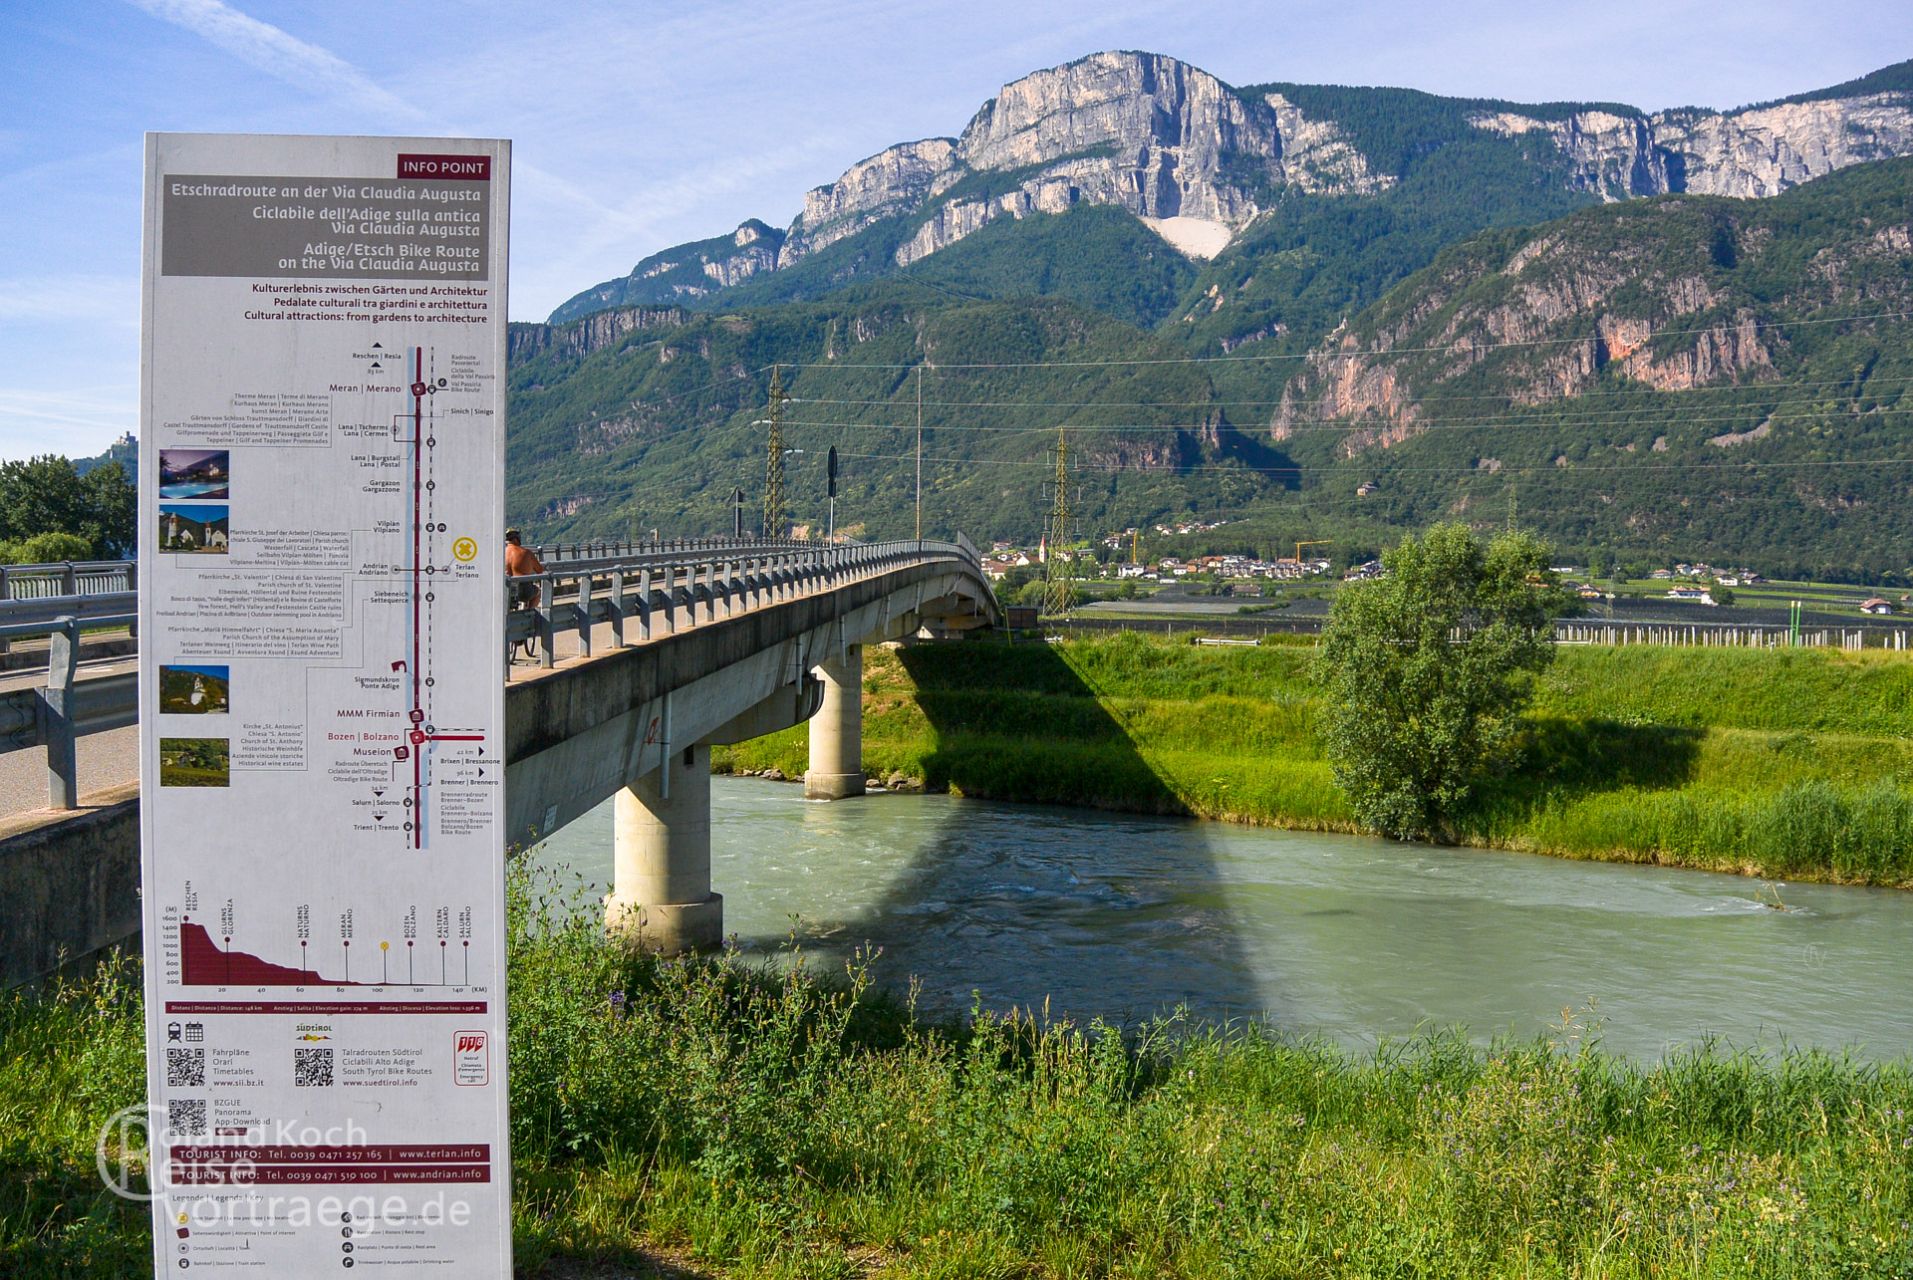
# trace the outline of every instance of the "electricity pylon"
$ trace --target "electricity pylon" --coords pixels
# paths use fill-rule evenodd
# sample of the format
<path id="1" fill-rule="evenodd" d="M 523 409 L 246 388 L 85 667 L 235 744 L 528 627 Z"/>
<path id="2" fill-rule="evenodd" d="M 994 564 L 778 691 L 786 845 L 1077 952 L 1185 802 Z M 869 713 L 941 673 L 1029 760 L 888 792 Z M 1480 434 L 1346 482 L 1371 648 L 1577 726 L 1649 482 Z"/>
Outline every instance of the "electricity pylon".
<path id="1" fill-rule="evenodd" d="M 764 505 L 764 536 L 781 537 L 786 526 L 783 468 L 782 421 L 783 404 L 787 397 L 781 378 L 781 367 L 774 365 L 769 394 L 768 432 Z"/>
<path id="2" fill-rule="evenodd" d="M 1066 431 L 1059 427 L 1054 485 L 1054 497 L 1047 535 L 1048 554 L 1045 563 L 1044 611 L 1051 616 L 1066 614 L 1074 602 L 1075 558 L 1069 547 L 1071 540 L 1071 524 Z"/>

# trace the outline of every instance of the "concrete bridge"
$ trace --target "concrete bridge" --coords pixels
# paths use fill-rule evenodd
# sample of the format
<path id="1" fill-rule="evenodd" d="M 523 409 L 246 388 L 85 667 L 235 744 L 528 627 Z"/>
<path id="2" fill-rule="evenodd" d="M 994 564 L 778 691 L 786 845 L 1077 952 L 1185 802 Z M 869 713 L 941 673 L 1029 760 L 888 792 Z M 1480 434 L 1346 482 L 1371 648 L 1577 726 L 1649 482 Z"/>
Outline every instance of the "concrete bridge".
<path id="1" fill-rule="evenodd" d="M 722 935 L 722 900 L 710 884 L 710 749 L 809 722 L 810 767 L 804 785 L 810 798 L 832 800 L 862 794 L 861 697 L 863 646 L 912 636 L 956 634 L 997 622 L 997 606 L 976 554 L 969 545 L 914 541 L 817 548 L 757 544 L 717 547 L 688 560 L 668 552 L 636 557 L 625 554 L 561 561 L 545 586 L 551 609 L 536 621 L 514 619 L 508 639 L 539 630 L 547 662 L 562 634 L 578 635 L 583 654 L 509 683 L 507 697 L 507 828 L 513 841 L 532 842 L 615 795 L 615 882 L 607 903 L 609 922 L 646 946 L 670 952 L 715 943 Z"/>
<path id="2" fill-rule="evenodd" d="M 615 796 L 615 873 L 607 921 L 641 945 L 669 952 L 715 943 L 722 935 L 722 899 L 710 883 L 709 749 L 810 722 L 809 797 L 834 800 L 862 794 L 861 695 L 863 648 L 872 643 L 959 634 L 998 622 L 998 608 L 973 546 L 962 540 L 829 545 L 783 541 L 691 540 L 547 549 L 540 606 L 507 615 L 507 644 L 535 643 L 537 665 L 510 665 L 506 704 L 506 807 L 509 844 L 533 842 Z M 79 623 L 131 612 L 132 594 L 121 592 L 0 604 L 0 633 L 31 634 L 30 613 L 53 635 L 46 687 L 0 688 L 0 751 L 46 745 L 54 809 L 0 818 L 0 987 L 24 981 L 138 933 L 137 781 L 95 780 L 82 809 L 73 744 L 82 734 L 129 724 L 137 710 L 136 679 L 123 667 L 89 680 L 79 668 Z"/>

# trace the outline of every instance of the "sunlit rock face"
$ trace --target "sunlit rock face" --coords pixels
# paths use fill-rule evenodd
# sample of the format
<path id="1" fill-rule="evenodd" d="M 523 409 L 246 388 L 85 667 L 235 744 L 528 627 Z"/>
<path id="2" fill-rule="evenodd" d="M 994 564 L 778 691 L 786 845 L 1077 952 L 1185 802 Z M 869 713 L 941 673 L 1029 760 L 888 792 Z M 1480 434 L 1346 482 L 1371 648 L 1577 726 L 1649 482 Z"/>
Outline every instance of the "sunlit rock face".
<path id="1" fill-rule="evenodd" d="M 1543 121 L 1508 111 L 1474 116 L 1476 127 L 1507 135 L 1543 133 L 1571 160 L 1573 186 L 1613 199 L 1683 192 L 1740 197 L 1766 197 L 1851 164 L 1913 153 L 1913 111 L 1902 94 L 1873 94 L 1858 97 L 1776 105 L 1729 113 L 1710 113 L 1689 109 L 1628 117 L 1605 111 L 1576 112 L 1561 120 Z"/>
<path id="2" fill-rule="evenodd" d="M 1156 225 L 1178 219 L 1165 239 L 1192 256 L 1212 256 L 1259 210 L 1258 193 L 1289 186 L 1327 194 L 1371 191 L 1385 186 L 1336 126 L 1311 120 L 1278 93 L 1250 100 L 1199 68 L 1156 54 L 1111 51 L 1027 76 L 1005 87 L 980 109 L 959 137 L 902 144 L 854 165 L 834 182 L 811 190 L 791 231 L 786 259 L 817 251 L 887 216 L 923 212 L 924 220 L 895 253 L 900 265 L 916 261 L 999 219 L 1060 212 L 1080 203 L 1118 206 Z"/>

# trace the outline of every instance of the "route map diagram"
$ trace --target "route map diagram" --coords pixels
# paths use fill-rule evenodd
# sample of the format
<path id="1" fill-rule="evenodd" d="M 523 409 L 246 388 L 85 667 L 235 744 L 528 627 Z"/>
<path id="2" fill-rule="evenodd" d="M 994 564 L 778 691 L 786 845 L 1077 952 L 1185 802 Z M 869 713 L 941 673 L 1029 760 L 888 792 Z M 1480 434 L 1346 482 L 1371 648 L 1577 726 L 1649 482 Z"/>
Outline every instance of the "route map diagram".
<path id="1" fill-rule="evenodd" d="M 409 678 L 408 741 L 393 751 L 400 766 L 410 757 L 412 779 L 403 828 L 415 850 L 427 847 L 430 824 L 431 761 L 439 754 L 438 743 L 474 743 L 478 746 L 454 756 L 484 777 L 486 734 L 480 731 L 439 726 L 432 717 L 431 705 L 435 688 L 432 615 L 436 601 L 436 576 L 458 565 L 474 565 L 479 551 L 475 540 L 463 533 L 447 547 L 452 560 L 440 563 L 435 549 L 450 527 L 437 519 L 435 462 L 439 424 L 429 405 L 449 381 L 428 367 L 426 348 L 412 347 L 408 353 L 410 410 L 395 422 L 394 437 L 407 448 L 411 469 L 410 502 L 411 551 L 408 564 L 410 601 L 410 657 L 403 660 Z"/>

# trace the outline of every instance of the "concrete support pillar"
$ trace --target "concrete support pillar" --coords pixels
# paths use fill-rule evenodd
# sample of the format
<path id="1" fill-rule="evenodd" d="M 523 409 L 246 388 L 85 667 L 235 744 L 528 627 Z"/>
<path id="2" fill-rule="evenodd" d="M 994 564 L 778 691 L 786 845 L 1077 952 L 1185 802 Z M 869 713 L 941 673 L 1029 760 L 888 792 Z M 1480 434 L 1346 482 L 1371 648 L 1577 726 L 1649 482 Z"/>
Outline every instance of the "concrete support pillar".
<path id="1" fill-rule="evenodd" d="M 672 955 L 720 943 L 722 935 L 722 897 L 710 891 L 710 749 L 706 744 L 675 749 L 668 760 L 668 796 L 662 769 L 654 770 L 620 790 L 615 797 L 614 838 L 614 888 L 606 900 L 607 928 L 650 950 Z"/>
<path id="2" fill-rule="evenodd" d="M 861 751 L 862 646 L 848 646 L 841 659 L 823 664 L 815 670 L 823 686 L 822 706 L 809 722 L 809 768 L 804 778 L 807 799 L 836 799 L 865 794 Z"/>

